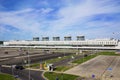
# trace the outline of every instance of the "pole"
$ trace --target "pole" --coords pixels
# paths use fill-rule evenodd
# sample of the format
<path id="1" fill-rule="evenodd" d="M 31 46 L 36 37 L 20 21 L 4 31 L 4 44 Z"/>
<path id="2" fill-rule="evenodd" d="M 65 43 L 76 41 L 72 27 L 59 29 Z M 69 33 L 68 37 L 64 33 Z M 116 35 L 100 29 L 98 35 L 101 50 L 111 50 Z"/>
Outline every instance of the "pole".
<path id="1" fill-rule="evenodd" d="M 11 66 L 12 70 L 12 75 L 14 75 L 13 66 L 14 65 Z"/>
<path id="2" fill-rule="evenodd" d="M 79 54 L 78 44 L 77 47 L 77 54 Z"/>
<path id="3" fill-rule="evenodd" d="M 1 74 L 2 67 L 0 64 L 0 72 Z"/>
<path id="4" fill-rule="evenodd" d="M 30 64 L 29 53 L 28 56 L 28 60 L 29 72 L 29 80 L 30 80 Z"/>
<path id="5" fill-rule="evenodd" d="M 61 75 L 62 73 L 62 80 L 63 80 L 63 69 Z"/>
<path id="6" fill-rule="evenodd" d="M 28 63 L 29 71 L 28 69 L 29 73 L 28 71 L 29 77 L 28 75 L 29 79 L 30 80 L 30 59 L 28 51 L 27 53 L 28 59 Z"/>
<path id="7" fill-rule="evenodd" d="M 64 58 L 65 56 L 65 48 L 64 50 Z"/>
<path id="8" fill-rule="evenodd" d="M 84 61 L 84 51 L 83 53 L 83 63 Z"/>
<path id="9" fill-rule="evenodd" d="M 12 71 L 12 75 L 14 76 L 14 69 L 12 69 L 16 66 L 12 65 L 11 67 Z M 14 78 L 14 80 L 15 80 L 15 79 Z"/>

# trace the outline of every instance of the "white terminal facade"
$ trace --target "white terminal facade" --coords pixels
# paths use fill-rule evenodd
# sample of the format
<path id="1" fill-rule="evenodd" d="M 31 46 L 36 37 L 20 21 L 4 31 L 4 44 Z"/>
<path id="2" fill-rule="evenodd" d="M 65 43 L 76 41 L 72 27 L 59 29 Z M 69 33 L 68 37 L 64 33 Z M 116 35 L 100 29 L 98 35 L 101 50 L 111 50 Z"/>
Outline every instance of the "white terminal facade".
<path id="1" fill-rule="evenodd" d="M 84 46 L 93 47 L 113 47 L 120 46 L 120 42 L 118 40 L 112 39 L 99 39 L 89 40 L 85 40 L 85 37 L 83 36 L 77 36 L 77 40 L 75 40 L 73 41 L 70 36 L 68 36 L 68 40 L 66 39 L 67 37 L 64 37 L 65 40 L 61 41 L 63 40 L 60 40 L 60 37 L 54 37 L 54 38 L 51 42 L 48 37 L 45 38 L 44 36 L 43 38 L 40 42 L 38 38 L 37 41 L 34 36 L 34 40 L 28 41 L 8 41 L 4 42 L 4 46 L 65 46 L 80 47 L 86 47 Z"/>

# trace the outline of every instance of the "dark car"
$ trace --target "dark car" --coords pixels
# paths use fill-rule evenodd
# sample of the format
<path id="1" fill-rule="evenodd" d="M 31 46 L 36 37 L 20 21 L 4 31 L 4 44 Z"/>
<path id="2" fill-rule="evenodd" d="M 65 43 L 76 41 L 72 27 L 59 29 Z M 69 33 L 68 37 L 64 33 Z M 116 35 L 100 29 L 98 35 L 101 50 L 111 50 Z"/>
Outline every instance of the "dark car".
<path id="1" fill-rule="evenodd" d="M 89 55 L 85 54 L 84 53 L 84 57 L 87 57 Z"/>
<path id="2" fill-rule="evenodd" d="M 6 52 L 5 50 L 4 54 L 8 54 L 7 50 Z"/>
<path id="3" fill-rule="evenodd" d="M 20 65 L 16 65 L 15 68 L 15 69 L 20 70 L 26 69 L 24 67 Z"/>

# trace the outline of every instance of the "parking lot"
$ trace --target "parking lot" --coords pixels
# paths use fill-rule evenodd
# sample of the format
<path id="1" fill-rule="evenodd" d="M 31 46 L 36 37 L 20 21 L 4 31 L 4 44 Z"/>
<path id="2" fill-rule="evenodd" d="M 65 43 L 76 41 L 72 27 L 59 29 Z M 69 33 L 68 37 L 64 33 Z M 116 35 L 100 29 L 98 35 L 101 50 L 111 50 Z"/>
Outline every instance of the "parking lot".
<path id="1" fill-rule="evenodd" d="M 105 56 L 101 55 L 99 56 L 94 58 L 86 62 L 71 69 L 65 72 L 65 73 L 70 74 L 77 75 L 89 78 L 93 77 L 94 74 L 94 78 L 102 80 L 112 79 L 113 80 L 119 80 L 120 78 L 120 72 L 119 74 L 120 68 L 120 56 Z"/>

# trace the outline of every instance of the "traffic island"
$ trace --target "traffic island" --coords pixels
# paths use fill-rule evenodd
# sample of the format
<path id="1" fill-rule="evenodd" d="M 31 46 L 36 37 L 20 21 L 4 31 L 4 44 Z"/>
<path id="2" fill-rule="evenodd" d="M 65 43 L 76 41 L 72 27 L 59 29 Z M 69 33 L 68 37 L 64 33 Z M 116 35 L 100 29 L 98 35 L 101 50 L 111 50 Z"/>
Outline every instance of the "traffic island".
<path id="1" fill-rule="evenodd" d="M 78 76 L 67 74 L 62 73 L 58 72 L 60 73 L 54 72 L 45 72 L 44 75 L 48 80 L 75 80 L 80 76 Z"/>
<path id="2" fill-rule="evenodd" d="M 0 73 L 0 80 L 18 80 L 16 79 L 11 75 L 3 73 Z"/>

